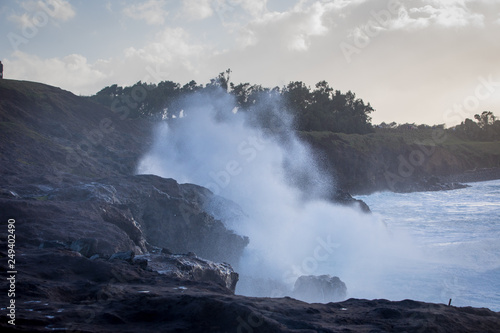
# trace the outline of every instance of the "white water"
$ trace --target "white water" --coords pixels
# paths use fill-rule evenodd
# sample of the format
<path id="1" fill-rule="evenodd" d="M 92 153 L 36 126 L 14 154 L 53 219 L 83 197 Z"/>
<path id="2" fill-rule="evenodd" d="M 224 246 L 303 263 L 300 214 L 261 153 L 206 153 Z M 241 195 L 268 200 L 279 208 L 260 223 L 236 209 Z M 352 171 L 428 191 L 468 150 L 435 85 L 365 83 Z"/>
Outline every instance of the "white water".
<path id="1" fill-rule="evenodd" d="M 366 298 L 411 299 L 447 303 L 449 298 L 454 298 L 453 305 L 486 306 L 495 309 L 499 308 L 499 295 L 498 226 L 495 220 L 500 216 L 495 199 L 499 196 L 488 188 L 444 192 L 407 194 L 402 195 L 383 193 L 363 197 L 376 214 L 362 214 L 359 210 L 339 206 L 322 199 L 332 188 L 329 175 L 322 174 L 307 147 L 298 140 L 291 128 L 291 121 L 282 110 L 279 101 L 270 100 L 246 113 L 231 113 L 235 103 L 229 98 L 216 99 L 201 95 L 185 101 L 185 118 L 176 120 L 175 126 L 171 127 L 164 123 L 158 125 L 153 146 L 145 155 L 138 166 L 138 173 L 150 173 L 204 186 L 216 193 L 237 203 L 245 213 L 234 220 L 216 216 L 225 222 L 227 227 L 251 239 L 240 262 L 236 263 L 238 272 L 259 284 L 271 279 L 290 289 L 298 276 L 328 274 L 340 277 L 347 285 L 348 297 Z M 276 284 L 270 283 L 265 293 L 254 284 L 241 281 L 235 292 L 247 295 L 270 296 L 282 295 L 282 290 L 273 289 Z M 276 118 L 279 124 L 264 131 L 255 126 L 256 119 L 262 116 Z M 479 202 L 471 206 L 464 205 L 481 193 L 490 193 L 489 203 Z"/>
<path id="2" fill-rule="evenodd" d="M 394 275 L 387 277 L 387 283 L 393 287 L 393 291 L 379 296 L 394 299 L 408 298 L 425 301 L 445 303 L 452 297 L 452 305 L 462 306 L 487 307 L 495 311 L 500 311 L 500 180 L 486 182 L 470 183 L 471 187 L 453 191 L 398 194 L 387 192 L 358 197 L 366 202 L 375 214 L 379 216 L 394 233 L 403 232 L 410 235 L 424 254 L 423 261 L 409 262 L 395 271 Z M 349 296 L 364 297 L 357 294 Z"/>

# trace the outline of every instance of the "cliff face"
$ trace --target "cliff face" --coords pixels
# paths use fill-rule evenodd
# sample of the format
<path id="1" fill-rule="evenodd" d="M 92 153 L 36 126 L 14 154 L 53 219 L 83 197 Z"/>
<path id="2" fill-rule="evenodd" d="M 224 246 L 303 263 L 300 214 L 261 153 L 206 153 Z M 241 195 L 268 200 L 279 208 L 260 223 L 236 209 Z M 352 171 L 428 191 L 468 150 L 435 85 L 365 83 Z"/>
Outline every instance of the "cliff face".
<path id="1" fill-rule="evenodd" d="M 145 269 L 136 264 L 119 260 L 109 261 L 87 259 L 62 250 L 34 250 L 24 249 L 19 253 L 23 258 L 18 265 L 19 274 L 16 283 L 17 291 L 15 307 L 16 313 L 15 326 L 8 324 L 6 319 L 0 322 L 1 332 L 47 332 L 51 331 L 86 332 L 327 332 L 457 332 L 498 332 L 500 328 L 500 314 L 489 310 L 466 307 L 459 308 L 442 304 L 431 304 L 407 300 L 399 301 L 350 299 L 339 303 L 311 304 L 288 298 L 254 298 L 232 295 L 228 289 L 218 284 L 191 279 L 173 277 Z"/>
<path id="2" fill-rule="evenodd" d="M 0 176 L 3 184 L 16 184 L 23 180 L 29 179 L 49 183 L 60 183 L 72 178 L 100 178 L 117 175 L 129 175 L 133 173 L 143 150 L 148 147 L 151 124 L 146 121 L 138 119 L 133 121 L 124 119 L 123 112 L 115 112 L 66 91 L 39 83 L 9 80 L 0 80 L 0 163 Z"/>
<path id="3" fill-rule="evenodd" d="M 0 80 L 0 256 L 6 264 L 8 256 L 15 256 L 17 272 L 10 281 L 10 288 L 15 288 L 15 297 L 10 299 L 8 311 L 9 319 L 1 322 L 2 331 L 46 332 L 58 330 L 92 332 L 140 332 L 163 331 L 190 332 L 242 332 L 246 331 L 283 332 L 299 330 L 332 332 L 389 330 L 410 332 L 441 331 L 466 332 L 476 330 L 495 333 L 500 327 L 500 314 L 486 309 L 459 308 L 409 301 L 402 302 L 350 300 L 341 303 L 309 304 L 288 298 L 250 298 L 233 295 L 238 276 L 229 265 L 208 260 L 236 263 L 249 240 L 234 233 L 213 217 L 217 209 L 237 211 L 237 207 L 204 188 L 150 175 L 133 176 L 137 161 L 148 146 L 152 123 L 144 120 L 123 120 L 122 114 L 94 104 L 65 91 L 38 83 Z M 8 247 L 8 235 L 16 234 L 15 246 Z M 340 194 L 340 200 L 350 201 L 349 196 Z"/>
<path id="4" fill-rule="evenodd" d="M 87 182 L 76 182 L 59 186 L 36 183 L 27 185 L 3 186 L 0 201 L 2 208 L 1 216 L 4 220 L 15 217 L 23 220 L 18 229 L 23 234 L 21 245 L 38 247 L 48 242 L 56 242 L 69 245 L 84 240 L 95 240 L 91 251 L 88 251 L 87 257 L 97 254 L 108 256 L 121 251 L 133 251 L 137 254 L 143 254 L 154 248 L 165 248 L 174 253 L 194 252 L 200 256 L 211 260 L 236 264 L 249 240 L 226 229 L 223 223 L 204 211 L 202 207 L 203 203 L 210 200 L 213 196 L 208 190 L 192 185 L 179 185 L 174 179 L 165 179 L 155 176 L 141 175 L 143 176 L 119 176 Z"/>
<path id="5" fill-rule="evenodd" d="M 215 219 L 202 208 L 215 198 L 210 191 L 199 186 L 187 184 L 181 185 L 172 179 L 164 179 L 154 176 L 133 176 L 135 166 L 143 151 L 147 148 L 151 124 L 141 120 L 126 120 L 116 113 L 60 89 L 36 83 L 5 80 L 0 82 L 0 117 L 2 129 L 1 145 L 2 217 L 22 217 L 24 222 L 20 227 L 23 233 L 22 244 L 36 246 L 48 241 L 67 243 L 89 238 L 96 240 L 95 253 L 110 255 L 118 251 L 148 252 L 148 246 L 170 249 L 178 254 L 193 251 L 207 259 L 236 263 L 248 240 L 227 230 L 221 221 Z"/>
<path id="6" fill-rule="evenodd" d="M 458 140 L 452 133 L 429 129 L 425 131 L 394 133 L 380 132 L 364 135 L 350 135 L 325 132 L 304 132 L 300 135 L 323 157 L 324 165 L 336 176 L 339 186 L 353 193 L 366 193 L 386 190 L 400 192 L 441 189 L 451 189 L 458 185 L 446 183 L 448 181 L 470 181 L 475 179 L 467 176 L 468 171 L 487 168 L 500 168 L 500 142 L 474 142 Z M 486 175 L 479 179 L 492 179 L 500 176 L 499 172 L 490 173 L 490 178 Z"/>

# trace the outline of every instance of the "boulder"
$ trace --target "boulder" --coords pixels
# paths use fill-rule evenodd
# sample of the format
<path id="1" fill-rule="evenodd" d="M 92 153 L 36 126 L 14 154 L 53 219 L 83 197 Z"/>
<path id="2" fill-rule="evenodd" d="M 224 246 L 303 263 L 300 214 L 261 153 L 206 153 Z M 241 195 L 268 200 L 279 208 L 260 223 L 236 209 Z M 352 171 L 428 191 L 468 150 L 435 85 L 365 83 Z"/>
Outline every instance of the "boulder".
<path id="1" fill-rule="evenodd" d="M 393 190 L 395 192 L 405 193 L 414 192 L 437 191 L 445 191 L 465 188 L 470 186 L 468 185 L 456 182 L 451 182 L 443 180 L 441 178 L 434 176 L 428 177 L 411 177 L 402 181 L 398 182 L 395 186 Z"/>
<path id="2" fill-rule="evenodd" d="M 139 263 L 143 264 L 144 259 L 148 261 L 146 267 L 161 274 L 185 280 L 213 283 L 224 287 L 234 293 L 239 276 L 228 263 L 217 263 L 196 257 L 192 252 L 187 254 L 149 254 L 136 256 L 133 263 Z"/>
<path id="3" fill-rule="evenodd" d="M 132 177 L 115 177 L 101 180 L 104 184 L 112 185 L 117 191 L 116 197 L 122 204 L 118 206 L 121 211 L 128 210 L 141 234 L 148 244 L 161 248 L 166 248 L 175 253 L 186 253 L 191 251 L 204 258 L 218 262 L 228 262 L 232 264 L 237 264 L 242 253 L 249 241 L 247 237 L 241 236 L 226 228 L 223 222 L 205 210 L 204 204 L 214 195 L 208 189 L 192 184 L 179 184 L 174 180 L 151 175 L 137 175 Z M 116 225 L 120 219 L 117 213 L 114 218 L 110 218 L 109 209 L 105 218 Z M 128 234 L 134 234 L 137 240 L 136 230 L 130 230 Z"/>
<path id="4" fill-rule="evenodd" d="M 56 240 L 46 240 L 48 241 L 43 241 L 39 246 L 40 249 L 55 248 L 67 248 L 67 244 L 66 244 L 63 242 Z"/>
<path id="5" fill-rule="evenodd" d="M 238 285 L 238 294 L 247 296 L 256 297 L 281 297 L 290 296 L 292 291 L 291 287 L 283 281 L 277 279 L 260 277 L 245 275 L 240 275 Z"/>
<path id="6" fill-rule="evenodd" d="M 78 252 L 84 256 L 89 258 L 97 253 L 97 246 L 98 242 L 96 238 L 82 238 L 72 242 L 69 247 L 72 250 Z"/>
<path id="7" fill-rule="evenodd" d="M 307 276 L 301 276 L 296 280 L 292 296 L 300 300 L 312 303 L 324 303 L 341 301 L 345 299 L 347 295 L 347 289 L 345 283 L 341 281 L 338 277 L 333 277 L 329 275 L 324 275 L 316 276 L 311 275 Z"/>
<path id="8" fill-rule="evenodd" d="M 126 251 L 124 252 L 118 252 L 112 255 L 109 259 L 110 260 L 120 260 L 125 261 L 132 262 L 135 256 L 135 253 L 132 251 Z"/>
<path id="9" fill-rule="evenodd" d="M 15 216 L 24 221 L 19 230 L 23 232 L 23 242 L 45 246 L 52 246 L 47 241 L 59 242 L 60 247 L 69 247 L 87 257 L 97 253 L 107 257 L 119 251 L 133 251 L 137 254 L 147 253 L 149 248 L 166 248 L 175 253 L 186 253 L 192 251 L 201 257 L 218 262 L 228 262 L 234 265 L 238 263 L 240 257 L 249 240 L 227 229 L 223 223 L 205 210 L 204 205 L 214 196 L 208 189 L 191 184 L 178 184 L 175 180 L 149 175 L 119 176 L 87 182 L 83 179 L 75 177 L 68 183 L 54 184 L 50 186 L 35 185 L 23 186 L 5 186 L 4 191 L 15 191 L 19 196 L 15 198 L 0 197 L 0 217 L 9 218 Z"/>
<path id="10" fill-rule="evenodd" d="M 334 202 L 345 206 L 349 206 L 358 207 L 362 211 L 366 213 L 371 213 L 371 211 L 369 207 L 364 201 L 357 199 L 353 198 L 351 194 L 341 189 L 337 189 L 331 196 L 330 200 Z"/>

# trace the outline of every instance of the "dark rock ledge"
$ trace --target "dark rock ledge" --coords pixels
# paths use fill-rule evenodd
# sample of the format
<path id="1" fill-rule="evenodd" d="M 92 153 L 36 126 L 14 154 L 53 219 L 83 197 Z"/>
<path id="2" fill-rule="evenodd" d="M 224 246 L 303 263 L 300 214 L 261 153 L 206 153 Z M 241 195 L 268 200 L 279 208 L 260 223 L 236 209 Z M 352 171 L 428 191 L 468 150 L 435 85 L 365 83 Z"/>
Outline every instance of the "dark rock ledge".
<path id="1" fill-rule="evenodd" d="M 310 304 L 290 298 L 251 298 L 233 294 L 238 276 L 228 263 L 239 257 L 248 240 L 226 229 L 223 224 L 201 208 L 214 199 L 209 190 L 193 185 L 179 185 L 173 180 L 152 176 L 134 176 L 103 179 L 88 183 L 76 181 L 62 186 L 37 185 L 4 187 L 0 201 L 0 220 L 16 219 L 16 270 L 16 326 L 9 325 L 6 319 L 0 323 L 1 331 L 38 332 L 66 331 L 73 332 L 304 332 L 498 332 L 500 328 L 500 314 L 487 309 L 465 308 L 411 301 L 364 300 L 354 299 L 329 304 Z M 327 289 L 333 292 L 325 301 L 345 298 L 345 285 L 337 278 L 325 277 L 305 277 L 295 288 L 296 297 L 304 297 L 302 285 L 309 285 L 305 289 L 324 294 Z M 0 258 L 6 258 L 6 225 L 0 231 Z"/>
<path id="2" fill-rule="evenodd" d="M 225 287 L 216 283 L 176 277 L 172 275 L 162 275 L 157 272 L 143 268 L 142 264 L 121 260 L 89 259 L 76 252 L 57 248 L 42 249 L 34 248 L 24 248 L 18 252 L 16 311 L 16 327 L 9 325 L 5 319 L 0 322 L 1 332 L 50 332 L 55 331 L 78 332 L 459 332 L 498 332 L 500 328 L 500 314 L 489 310 L 467 307 L 460 308 L 441 304 L 432 304 L 408 300 L 400 301 L 350 299 L 342 302 L 323 304 L 310 304 L 287 297 L 281 298 L 253 298 L 234 295 Z"/>
<path id="3" fill-rule="evenodd" d="M 210 191 L 202 187 L 190 184 L 178 184 L 175 180 L 149 175 L 120 176 L 97 180 L 90 182 L 74 181 L 60 186 L 39 184 L 11 186 L 3 187 L 0 198 L 1 215 L 4 220 L 14 217 L 19 220 L 18 231 L 24 244 L 37 247 L 43 244 L 69 247 L 89 257 L 95 254 L 100 254 L 108 257 L 117 252 L 132 251 L 137 255 L 147 253 L 154 248 L 167 248 L 176 253 L 187 253 L 191 251 L 206 259 L 219 262 L 237 263 L 242 251 L 248 243 L 248 238 L 240 236 L 227 229 L 222 222 L 206 212 L 202 207 L 214 197 Z"/>

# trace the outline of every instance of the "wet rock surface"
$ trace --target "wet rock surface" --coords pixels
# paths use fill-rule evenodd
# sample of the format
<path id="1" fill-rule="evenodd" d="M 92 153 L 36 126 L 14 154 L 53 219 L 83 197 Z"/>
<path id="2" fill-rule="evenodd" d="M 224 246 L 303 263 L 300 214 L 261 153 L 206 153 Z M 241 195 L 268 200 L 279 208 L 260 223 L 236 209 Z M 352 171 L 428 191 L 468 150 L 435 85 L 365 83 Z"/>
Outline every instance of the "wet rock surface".
<path id="1" fill-rule="evenodd" d="M 62 187 L 36 185 L 3 187 L 5 192 L 14 191 L 18 194 L 16 198 L 0 198 L 2 209 L 1 215 L 7 219 L 13 216 L 24 221 L 19 227 L 23 235 L 23 242 L 31 245 L 45 247 L 64 245 L 88 257 L 98 253 L 108 256 L 121 251 L 133 251 L 137 254 L 148 253 L 148 246 L 168 248 L 175 253 L 186 253 L 190 251 L 197 253 L 200 257 L 215 261 L 236 263 L 249 240 L 228 230 L 221 221 L 204 211 L 203 204 L 214 196 L 207 189 L 191 184 L 181 185 L 172 179 L 165 179 L 156 176 L 140 175 L 138 176 L 119 176 L 86 183 L 70 184 Z"/>
<path id="2" fill-rule="evenodd" d="M 370 213 L 371 211 L 368 205 L 363 201 L 352 197 L 351 194 L 346 191 L 344 191 L 339 189 L 331 196 L 330 200 L 336 203 L 338 203 L 345 206 L 349 206 L 357 208 L 366 213 Z"/>
<path id="3" fill-rule="evenodd" d="M 142 267 L 138 261 L 107 260 L 103 258 L 91 260 L 73 251 L 54 248 L 45 249 L 23 248 L 18 251 L 18 271 L 16 303 L 16 327 L 10 326 L 4 319 L 0 324 L 3 332 L 48 332 L 53 331 L 86 332 L 296 332 L 498 332 L 500 325 L 500 314 L 489 310 L 467 307 L 459 308 L 442 304 L 432 304 L 408 300 L 400 301 L 350 299 L 342 302 L 322 304 L 310 304 L 290 298 L 254 298 L 235 295 L 227 288 L 214 281 L 204 281 L 160 273 L 152 269 Z M 180 256 L 175 259 L 193 260 L 187 256 Z"/>
<path id="4" fill-rule="evenodd" d="M 212 282 L 222 286 L 234 293 L 238 279 L 238 275 L 228 263 L 216 263 L 200 258 L 193 254 L 180 255 L 178 254 L 149 254 L 134 257 L 135 262 L 142 260 L 146 260 L 149 269 L 170 277 L 174 277 L 179 279 L 203 282 Z"/>
<path id="5" fill-rule="evenodd" d="M 310 275 L 308 276 L 300 276 L 295 283 L 293 291 L 293 296 L 298 299 L 308 302 L 318 302 L 325 303 L 338 301 L 346 299 L 347 294 L 347 288 L 344 282 L 337 277 L 333 277 L 329 275 L 314 276 Z"/>
<path id="6" fill-rule="evenodd" d="M 394 184 L 393 191 L 401 193 L 419 192 L 436 191 L 444 191 L 460 189 L 465 188 L 470 186 L 468 185 L 457 182 L 448 181 L 435 176 L 431 177 L 413 178 L 406 179 L 408 180 L 398 182 Z"/>
<path id="7" fill-rule="evenodd" d="M 16 220 L 16 326 L 8 324 L 5 316 L 0 323 L 3 332 L 50 332 L 57 331 L 80 332 L 361 332 L 391 331 L 402 332 L 499 332 L 500 314 L 486 309 L 458 308 L 412 301 L 391 302 L 384 300 L 349 300 L 338 303 L 310 304 L 290 298 L 251 298 L 232 294 L 239 277 L 229 264 L 235 264 L 249 240 L 228 230 L 218 218 L 229 218 L 234 224 L 242 213 L 234 204 L 215 196 L 207 189 L 191 184 L 178 184 L 175 180 L 146 175 L 133 176 L 137 161 L 149 144 L 152 124 L 143 119 L 128 120 L 110 110 L 60 89 L 36 83 L 8 80 L 0 82 L 0 218 L 0 259 L 7 260 L 7 220 Z"/>

